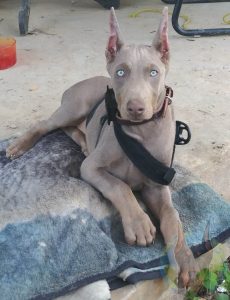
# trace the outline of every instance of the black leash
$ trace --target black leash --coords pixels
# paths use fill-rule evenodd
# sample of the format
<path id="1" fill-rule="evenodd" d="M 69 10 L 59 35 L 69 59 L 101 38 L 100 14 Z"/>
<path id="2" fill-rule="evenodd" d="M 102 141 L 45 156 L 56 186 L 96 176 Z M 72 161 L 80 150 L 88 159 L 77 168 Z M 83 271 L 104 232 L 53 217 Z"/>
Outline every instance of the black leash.
<path id="1" fill-rule="evenodd" d="M 114 121 L 114 131 L 117 139 L 121 147 L 125 153 L 132 162 L 142 173 L 153 181 L 160 184 L 164 185 L 168 185 L 172 180 L 176 172 L 173 167 L 168 167 L 159 161 L 153 156 L 152 156 L 144 146 L 135 139 L 126 134 L 123 130 L 120 124 Z"/>

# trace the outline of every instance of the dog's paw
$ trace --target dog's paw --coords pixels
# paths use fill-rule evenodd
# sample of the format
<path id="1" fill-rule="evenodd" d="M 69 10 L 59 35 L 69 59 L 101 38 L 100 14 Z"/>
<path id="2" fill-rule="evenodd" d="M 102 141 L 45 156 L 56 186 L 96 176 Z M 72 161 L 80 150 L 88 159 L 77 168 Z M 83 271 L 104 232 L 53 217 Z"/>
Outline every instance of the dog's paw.
<path id="1" fill-rule="evenodd" d="M 10 145 L 6 150 L 6 157 L 12 160 L 16 159 L 17 158 L 22 155 L 25 151 L 22 150 L 21 143 L 18 143 L 17 141 L 10 144 Z"/>
<path id="2" fill-rule="evenodd" d="M 136 244 L 140 246 L 145 246 L 149 245 L 153 243 L 155 238 L 156 230 L 155 226 L 152 223 L 148 215 L 142 211 L 134 215 L 135 216 L 130 216 L 123 219 L 123 224 L 125 236 L 125 238 L 128 244 L 132 245 Z"/>
<path id="3" fill-rule="evenodd" d="M 183 245 L 175 254 L 175 258 L 177 263 L 179 267 L 178 282 L 178 286 L 182 288 L 183 287 L 187 287 L 192 285 L 196 277 L 196 274 L 199 270 L 198 265 L 195 260 L 192 252 L 188 246 L 187 245 Z"/>
<path id="4" fill-rule="evenodd" d="M 37 135 L 33 134 L 27 134 L 20 137 L 13 141 L 6 150 L 6 157 L 12 159 L 12 160 L 17 158 L 24 154 L 27 151 L 35 144 L 38 139 Z"/>

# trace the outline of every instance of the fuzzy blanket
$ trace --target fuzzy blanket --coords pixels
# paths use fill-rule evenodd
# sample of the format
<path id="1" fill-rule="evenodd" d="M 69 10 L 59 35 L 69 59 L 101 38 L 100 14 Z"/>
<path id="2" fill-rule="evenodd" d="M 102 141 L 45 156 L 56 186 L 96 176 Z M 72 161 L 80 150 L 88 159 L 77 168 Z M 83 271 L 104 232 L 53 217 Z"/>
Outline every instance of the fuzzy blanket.
<path id="1" fill-rule="evenodd" d="M 5 156 L 5 149 L 10 141 L 0 141 L 0 282 L 1 300 L 51 299 L 99 280 L 106 279 L 112 288 L 116 288 L 128 283 L 135 283 L 141 280 L 158 278 L 164 276 L 168 261 L 162 237 L 159 231 L 154 245 L 147 247 L 130 246 L 125 243 L 120 217 L 108 201 L 104 199 L 100 193 L 79 178 L 79 167 L 84 157 L 78 146 L 60 130 L 44 137 L 25 155 L 14 161 L 8 160 Z M 172 195 L 174 204 L 180 215 L 186 234 L 186 239 L 195 256 L 199 256 L 230 237 L 230 206 L 207 185 L 199 182 L 188 172 L 182 168 L 175 166 L 177 174 L 172 186 Z M 209 240 L 204 241 L 203 237 L 208 231 Z"/>

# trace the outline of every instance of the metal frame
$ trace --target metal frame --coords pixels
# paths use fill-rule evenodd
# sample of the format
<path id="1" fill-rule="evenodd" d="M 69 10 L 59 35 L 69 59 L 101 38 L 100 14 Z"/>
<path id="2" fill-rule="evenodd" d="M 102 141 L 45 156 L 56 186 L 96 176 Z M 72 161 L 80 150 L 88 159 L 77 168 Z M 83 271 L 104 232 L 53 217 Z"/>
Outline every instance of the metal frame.
<path id="1" fill-rule="evenodd" d="M 229 2 L 229 0 L 184 0 L 183 3 L 209 3 L 224 2 Z M 174 4 L 178 1 L 176 0 L 161 0 L 164 2 L 168 4 Z"/>
<path id="2" fill-rule="evenodd" d="M 220 28 L 200 29 L 192 29 L 186 30 L 181 27 L 180 28 L 179 22 L 178 22 L 181 9 L 183 3 L 204 3 L 225 2 L 229 2 L 229 0 L 209 0 L 211 1 L 203 0 L 161 0 L 163 1 L 170 4 L 175 3 L 175 4 L 172 16 L 172 25 L 176 32 L 182 35 L 187 36 L 208 36 L 225 35 L 229 34 L 230 36 L 230 28 Z"/>
<path id="3" fill-rule="evenodd" d="M 230 28 L 221 28 L 201 29 L 192 29 L 186 30 L 180 27 L 179 22 L 179 17 L 181 9 L 183 3 L 206 3 L 225 2 L 229 2 L 229 0 L 174 0 L 161 0 L 164 2 L 170 4 L 175 4 L 172 16 L 172 25 L 176 32 L 182 35 L 187 36 L 205 36 L 224 35 L 229 34 L 230 36 Z M 31 0 L 21 0 L 21 4 L 18 16 L 19 26 L 19 30 L 21 35 L 25 35 L 28 33 L 28 29 L 30 10 L 30 6 Z"/>

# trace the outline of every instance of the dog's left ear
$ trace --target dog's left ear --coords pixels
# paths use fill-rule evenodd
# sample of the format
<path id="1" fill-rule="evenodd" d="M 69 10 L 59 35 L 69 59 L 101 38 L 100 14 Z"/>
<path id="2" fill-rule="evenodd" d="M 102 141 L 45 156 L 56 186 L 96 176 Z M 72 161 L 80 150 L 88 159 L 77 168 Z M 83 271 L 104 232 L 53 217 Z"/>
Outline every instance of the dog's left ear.
<path id="1" fill-rule="evenodd" d="M 162 18 L 155 36 L 153 42 L 152 46 L 154 47 L 160 52 L 162 61 L 166 64 L 168 63 L 169 59 L 169 50 L 168 31 L 168 8 L 166 7 L 164 7 L 162 14 Z"/>
<path id="2" fill-rule="evenodd" d="M 124 43 L 123 42 L 120 31 L 119 26 L 115 13 L 113 6 L 110 11 L 110 35 L 108 41 L 107 47 L 105 53 L 106 57 L 108 62 L 112 62 L 114 59 L 117 53 L 120 49 Z"/>

